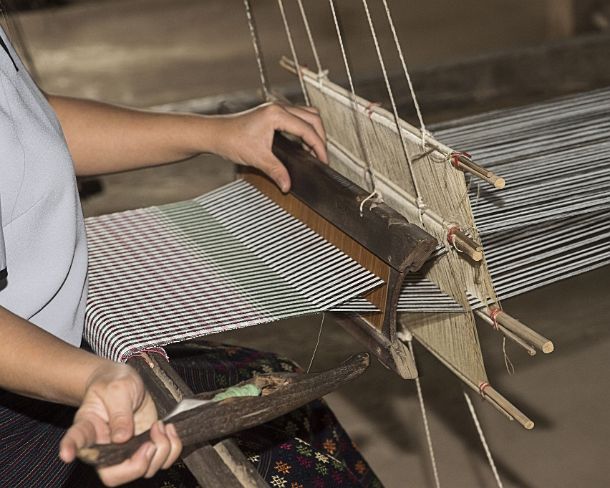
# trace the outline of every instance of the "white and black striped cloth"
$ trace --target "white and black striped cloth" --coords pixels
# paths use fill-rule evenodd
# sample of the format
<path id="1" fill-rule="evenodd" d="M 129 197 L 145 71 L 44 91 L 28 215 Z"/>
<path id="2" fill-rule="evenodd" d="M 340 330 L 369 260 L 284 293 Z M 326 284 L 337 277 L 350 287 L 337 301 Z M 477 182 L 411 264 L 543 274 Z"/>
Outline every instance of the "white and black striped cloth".
<path id="1" fill-rule="evenodd" d="M 340 306 L 343 311 L 359 311 L 367 300 L 355 300 L 353 308 L 343 304 L 379 286 L 382 281 L 282 209 L 245 181 L 237 181 L 196 199 L 180 203 L 124 212 L 87 219 L 90 258 L 89 269 L 90 287 L 86 318 L 85 338 L 98 354 L 121 361 L 140 351 L 217 332 L 265 323 L 306 314 L 332 310 Z"/>

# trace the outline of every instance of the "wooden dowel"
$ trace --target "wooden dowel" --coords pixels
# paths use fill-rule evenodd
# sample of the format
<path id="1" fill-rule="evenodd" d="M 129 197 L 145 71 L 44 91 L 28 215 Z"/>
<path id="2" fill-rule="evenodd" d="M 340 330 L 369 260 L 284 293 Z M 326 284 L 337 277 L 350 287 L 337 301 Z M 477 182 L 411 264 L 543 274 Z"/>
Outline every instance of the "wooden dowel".
<path id="1" fill-rule="evenodd" d="M 488 182 L 498 189 L 503 189 L 506 183 L 504 178 L 500 177 L 488 170 L 477 164 L 465 155 L 462 154 L 458 156 L 459 166 L 463 171 L 468 172 Z"/>
<path id="2" fill-rule="evenodd" d="M 477 262 L 481 261 L 483 257 L 483 253 L 482 246 L 469 237 L 462 231 L 460 229 L 450 228 L 448 231 L 448 241 L 457 249 L 467 255 L 473 260 Z"/>
<path id="3" fill-rule="evenodd" d="M 546 354 L 553 352 L 554 348 L 553 342 L 538 333 L 505 312 L 496 308 L 487 308 L 486 312 L 491 319 L 496 321 L 500 325 L 513 332 L 527 342 Z"/>
<path id="4" fill-rule="evenodd" d="M 518 345 L 522 347 L 530 356 L 536 355 L 536 351 L 533 347 L 518 336 L 498 323 L 497 325 L 498 330 L 506 337 L 514 342 Z M 475 310 L 476 315 L 489 325 L 495 328 L 496 325 L 492 319 L 486 314 L 479 310 Z"/>
<path id="5" fill-rule="evenodd" d="M 489 384 L 484 384 L 479 386 L 479 389 L 483 397 L 488 397 L 493 401 L 508 414 L 525 428 L 529 430 L 533 429 L 534 425 L 534 422 L 498 392 Z"/>

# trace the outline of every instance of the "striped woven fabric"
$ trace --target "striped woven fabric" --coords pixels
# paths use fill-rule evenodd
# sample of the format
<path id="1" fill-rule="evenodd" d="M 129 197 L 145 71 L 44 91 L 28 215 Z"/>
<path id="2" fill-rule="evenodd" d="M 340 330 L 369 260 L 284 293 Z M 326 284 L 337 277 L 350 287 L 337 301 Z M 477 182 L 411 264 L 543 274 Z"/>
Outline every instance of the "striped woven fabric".
<path id="1" fill-rule="evenodd" d="M 89 271 L 90 288 L 86 315 L 85 338 L 98 354 L 121 362 L 140 351 L 227 330 L 261 324 L 287 318 L 330 310 L 379 286 L 382 281 L 279 207 L 245 181 L 237 181 L 201 197 L 185 202 L 124 212 L 87 219 L 90 258 Z M 364 300 L 356 300 L 354 309 L 360 309 Z"/>

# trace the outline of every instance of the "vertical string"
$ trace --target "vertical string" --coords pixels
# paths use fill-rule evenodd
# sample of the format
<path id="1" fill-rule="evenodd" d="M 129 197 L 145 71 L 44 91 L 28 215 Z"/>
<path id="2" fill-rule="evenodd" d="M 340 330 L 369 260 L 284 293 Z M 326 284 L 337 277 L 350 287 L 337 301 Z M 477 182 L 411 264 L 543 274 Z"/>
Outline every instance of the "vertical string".
<path id="1" fill-rule="evenodd" d="M 251 6 L 250 0 L 244 0 L 244 5 L 248 22 L 250 34 L 257 63 L 264 100 L 270 100 L 270 93 L 266 69 L 262 55 L 258 33 Z"/>
<path id="2" fill-rule="evenodd" d="M 334 0 L 329 0 L 329 3 L 338 39 L 343 61 L 347 76 L 350 89 L 350 97 L 352 104 L 352 109 L 356 126 L 359 141 L 362 151 L 362 158 L 366 164 L 366 168 L 372 188 L 372 191 L 368 199 L 380 194 L 377 191 L 375 178 L 365 145 L 362 141 L 362 131 L 359 117 L 358 116 L 358 102 L 357 104 L 355 89 L 345 47 L 337 14 Z"/>
<path id="3" fill-rule="evenodd" d="M 387 0 L 382 0 L 393 37 L 394 41 L 409 88 L 410 92 L 416 111 L 420 125 L 422 149 L 425 149 L 425 140 L 427 133 L 423 118 L 410 75 L 408 71 L 406 62 L 391 13 Z"/>
<path id="4" fill-rule="evenodd" d="M 292 35 L 283 4 L 283 0 L 278 0 L 278 4 L 280 11 L 292 56 L 295 67 L 305 102 L 309 107 L 310 103 L 308 94 L 306 89 L 300 64 L 299 63 Z"/>
<path id="5" fill-rule="evenodd" d="M 416 376 L 415 380 L 419 404 L 423 422 L 430 460 L 432 466 L 435 484 L 435 488 L 440 488 L 440 480 L 433 446 L 432 441 L 432 437 L 430 432 L 426 409 L 421 385 L 420 378 Z M 413 359 L 415 362 L 414 348 L 412 342 L 412 335 L 409 335 L 407 343 Z"/>
<path id="6" fill-rule="evenodd" d="M 372 35 L 376 51 L 381 68 L 392 109 L 395 124 L 401 143 L 402 150 L 408 165 L 409 171 L 415 191 L 420 217 L 420 221 L 423 225 L 423 212 L 425 207 L 420 190 L 418 182 L 406 144 L 403 132 L 400 126 L 400 121 L 395 100 L 382 54 L 377 36 L 370 13 L 367 0 L 362 0 L 370 30 Z"/>
<path id="7" fill-rule="evenodd" d="M 305 373 L 309 373 L 313 364 L 320 342 L 325 318 L 325 314 L 326 313 L 322 312 L 322 318 L 319 329 L 317 339 L 308 367 Z"/>
<path id="8" fill-rule="evenodd" d="M 490 450 L 485 437 L 471 399 L 465 390 L 463 393 L 478 434 L 482 445 L 484 449 L 487 459 L 492 471 L 498 488 L 504 488 L 498 472 Z"/>
<path id="9" fill-rule="evenodd" d="M 312 52 L 316 65 L 318 74 L 321 75 L 323 71 L 316 45 L 315 44 L 308 19 L 303 5 L 302 0 L 297 0 L 298 5 L 305 28 L 310 45 Z"/>

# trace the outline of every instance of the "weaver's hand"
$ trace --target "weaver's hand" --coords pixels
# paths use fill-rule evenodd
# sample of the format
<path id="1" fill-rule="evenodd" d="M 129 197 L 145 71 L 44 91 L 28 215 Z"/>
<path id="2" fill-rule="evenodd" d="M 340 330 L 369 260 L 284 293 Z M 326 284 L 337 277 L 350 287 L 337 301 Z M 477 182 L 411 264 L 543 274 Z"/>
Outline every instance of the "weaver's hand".
<path id="1" fill-rule="evenodd" d="M 218 133 L 215 150 L 220 155 L 237 163 L 257 168 L 273 179 L 282 191 L 287 192 L 290 188 L 290 178 L 285 166 L 272 154 L 272 146 L 275 131 L 282 131 L 292 134 L 301 138 L 305 146 L 320 160 L 326 163 L 327 159 L 325 132 L 317 110 L 311 107 L 290 106 L 270 103 L 258 107 L 245 112 L 221 118 L 223 126 Z"/>
<path id="2" fill-rule="evenodd" d="M 182 446 L 173 425 L 163 425 L 157 418 L 156 408 L 139 375 L 131 368 L 125 365 L 109 362 L 94 372 L 90 380 L 82 403 L 76 414 L 73 424 L 62 440 L 60 446 L 60 458 L 67 463 L 74 461 L 78 449 L 94 444 L 125 442 L 133 436 L 151 428 L 151 442 L 146 443 L 128 460 L 118 465 L 99 469 L 98 474 L 106 486 L 116 486 L 143 477 L 150 478 L 160 469 L 166 469 L 174 463 L 181 451 Z"/>

